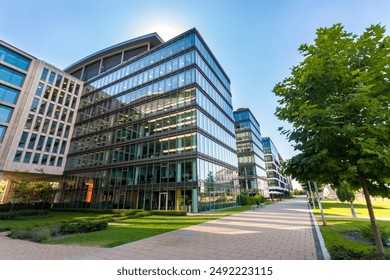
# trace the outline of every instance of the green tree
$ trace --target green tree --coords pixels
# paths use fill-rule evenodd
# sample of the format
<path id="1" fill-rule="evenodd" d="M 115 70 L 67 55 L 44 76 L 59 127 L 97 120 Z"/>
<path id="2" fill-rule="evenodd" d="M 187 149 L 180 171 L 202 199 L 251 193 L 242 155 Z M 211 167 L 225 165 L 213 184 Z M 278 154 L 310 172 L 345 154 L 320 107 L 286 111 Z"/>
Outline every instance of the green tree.
<path id="1" fill-rule="evenodd" d="M 352 216 L 354 218 L 356 218 L 356 214 L 354 208 L 353 203 L 355 200 L 355 194 L 354 192 L 348 184 L 349 183 L 343 182 L 342 182 L 336 187 L 336 193 L 338 198 L 341 202 L 345 202 L 345 201 L 349 202 Z"/>
<path id="2" fill-rule="evenodd" d="M 295 149 L 299 153 L 289 160 L 286 166 L 286 172 L 301 181 L 314 181 L 336 185 L 343 180 L 351 185 L 359 180 L 358 188 L 362 188 L 366 200 L 376 244 L 377 251 L 383 255 L 384 251 L 369 194 L 390 197 L 389 183 L 390 179 L 390 84 L 390 37 L 385 35 L 385 28 L 379 25 L 372 25 L 360 36 L 346 32 L 341 24 L 336 24 L 329 28 L 318 28 L 313 45 L 302 44 L 299 49 L 304 59 L 299 65 L 292 68 L 291 75 L 276 85 L 273 91 L 279 98 L 279 106 L 276 110 L 277 117 L 290 123 L 292 128 L 280 128 L 290 141 L 295 142 Z"/>

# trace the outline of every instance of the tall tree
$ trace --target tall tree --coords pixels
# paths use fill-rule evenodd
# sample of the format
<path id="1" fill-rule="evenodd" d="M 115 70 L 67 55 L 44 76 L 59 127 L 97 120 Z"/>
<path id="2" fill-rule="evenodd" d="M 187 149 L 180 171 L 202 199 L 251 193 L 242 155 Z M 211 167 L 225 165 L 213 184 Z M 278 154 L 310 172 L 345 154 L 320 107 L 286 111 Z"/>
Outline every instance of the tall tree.
<path id="1" fill-rule="evenodd" d="M 336 24 L 329 28 L 318 28 L 313 45 L 304 44 L 298 49 L 305 59 L 298 65 L 292 68 L 291 75 L 275 86 L 273 91 L 279 98 L 279 105 L 276 111 L 277 117 L 292 124 L 292 128 L 281 128 L 282 133 L 294 143 L 298 154 L 288 161 L 285 171 L 302 181 L 309 180 L 336 185 L 342 180 L 351 183 L 358 180 L 365 196 L 378 252 L 383 254 L 384 250 L 370 199 L 370 194 L 390 196 L 389 184 L 390 180 L 390 58 L 390 37 L 385 35 L 385 28 L 379 25 L 372 25 L 360 36 L 346 32 L 341 24 Z"/>

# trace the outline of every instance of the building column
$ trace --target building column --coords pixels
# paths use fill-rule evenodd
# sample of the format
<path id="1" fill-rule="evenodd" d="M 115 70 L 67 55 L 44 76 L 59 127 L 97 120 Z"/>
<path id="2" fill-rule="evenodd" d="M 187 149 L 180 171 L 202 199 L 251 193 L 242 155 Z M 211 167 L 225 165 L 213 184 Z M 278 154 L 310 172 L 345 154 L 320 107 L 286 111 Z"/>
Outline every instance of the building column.
<path id="1" fill-rule="evenodd" d="M 176 189 L 176 210 L 179 211 L 181 210 L 181 206 L 182 200 L 181 202 L 182 198 L 181 193 L 181 189 Z"/>
<path id="2" fill-rule="evenodd" d="M 192 212 L 197 213 L 198 211 L 198 188 L 193 188 L 192 191 Z"/>

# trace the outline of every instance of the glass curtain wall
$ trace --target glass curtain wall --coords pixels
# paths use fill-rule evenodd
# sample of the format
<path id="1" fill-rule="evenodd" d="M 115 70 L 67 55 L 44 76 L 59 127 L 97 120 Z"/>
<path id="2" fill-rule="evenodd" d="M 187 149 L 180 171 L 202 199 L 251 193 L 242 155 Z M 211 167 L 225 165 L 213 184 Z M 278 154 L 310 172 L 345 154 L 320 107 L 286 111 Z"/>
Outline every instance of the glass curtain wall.
<path id="1" fill-rule="evenodd" d="M 138 57 L 134 60 L 126 62 L 95 78 L 84 88 L 66 168 L 68 179 L 64 186 L 59 207 L 123 208 L 174 210 L 184 210 L 195 212 L 230 206 L 235 204 L 237 194 L 234 185 L 237 175 L 237 156 L 235 147 L 233 113 L 231 104 L 230 83 L 223 71 L 198 36 L 197 31 L 191 31 Z"/>

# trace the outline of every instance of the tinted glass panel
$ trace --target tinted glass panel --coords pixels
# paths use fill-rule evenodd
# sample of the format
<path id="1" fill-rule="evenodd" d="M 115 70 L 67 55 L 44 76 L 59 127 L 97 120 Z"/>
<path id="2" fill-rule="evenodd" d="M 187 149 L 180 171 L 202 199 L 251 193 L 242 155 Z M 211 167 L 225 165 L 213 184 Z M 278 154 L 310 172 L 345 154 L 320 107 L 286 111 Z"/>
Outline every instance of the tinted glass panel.
<path id="1" fill-rule="evenodd" d="M 25 75 L 21 73 L 11 69 L 2 65 L 0 65 L 0 80 L 7 82 L 20 87 L 23 85 Z"/>
<path id="2" fill-rule="evenodd" d="M 6 86 L 4 85 L 0 85 L 0 101 L 8 102 L 9 103 L 16 104 L 20 91 L 14 89 Z"/>
<path id="3" fill-rule="evenodd" d="M 0 122 L 7 123 L 9 122 L 12 114 L 13 110 L 11 107 L 3 106 L 5 105 L 0 105 Z"/>
<path id="4" fill-rule="evenodd" d="M 0 60 L 2 60 L 14 66 L 27 71 L 30 63 L 30 59 L 27 58 L 22 56 L 19 54 L 9 49 L 4 47 L 5 46 L 0 46 Z"/>

